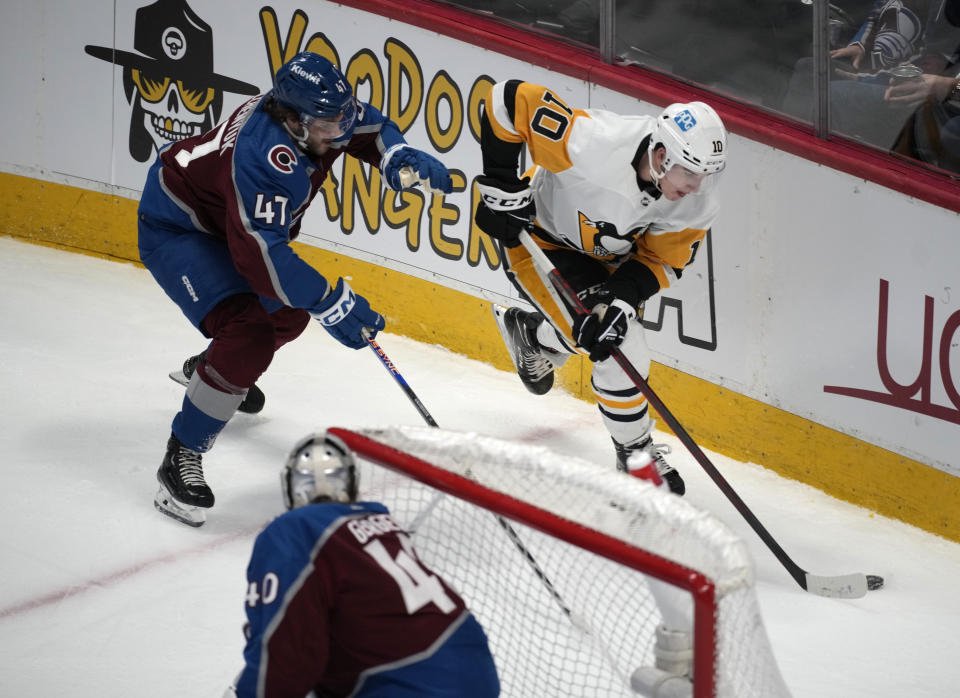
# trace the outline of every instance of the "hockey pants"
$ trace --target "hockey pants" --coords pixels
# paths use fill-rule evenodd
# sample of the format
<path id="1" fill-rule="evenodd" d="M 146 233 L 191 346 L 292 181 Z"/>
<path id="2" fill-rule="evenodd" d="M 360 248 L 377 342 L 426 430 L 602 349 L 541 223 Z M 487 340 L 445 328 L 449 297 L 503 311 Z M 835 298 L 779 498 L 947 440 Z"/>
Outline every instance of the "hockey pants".
<path id="1" fill-rule="evenodd" d="M 591 383 L 602 419 L 610 435 L 620 444 L 629 444 L 644 438 L 652 428 L 646 399 L 613 357 L 593 363 Z M 538 339 L 544 347 L 569 354 L 576 353 L 587 355 L 585 351 L 576 346 L 572 334 L 572 321 L 575 313 L 554 291 L 552 283 L 538 274 L 528 251 L 522 246 L 511 248 L 502 247 L 506 272 L 515 287 L 546 319 L 553 330 L 549 331 L 545 323 L 538 328 Z M 588 255 L 533 237 L 560 273 L 578 295 L 588 309 L 595 304 L 597 291 L 613 272 L 615 267 Z M 650 355 L 640 320 L 636 318 L 629 323 L 620 351 L 645 379 L 649 375 Z"/>
<path id="2" fill-rule="evenodd" d="M 194 451 L 205 452 L 211 448 L 218 434 L 233 415 L 249 389 L 269 366 L 277 349 L 301 334 L 311 319 L 306 310 L 288 307 L 276 300 L 258 296 L 235 269 L 226 242 L 200 232 L 157 223 L 141 212 L 139 219 L 139 243 L 141 259 L 156 280 L 192 323 L 210 340 L 205 361 L 199 365 L 188 386 L 181 410 L 173 420 L 172 431 L 183 444 Z"/>

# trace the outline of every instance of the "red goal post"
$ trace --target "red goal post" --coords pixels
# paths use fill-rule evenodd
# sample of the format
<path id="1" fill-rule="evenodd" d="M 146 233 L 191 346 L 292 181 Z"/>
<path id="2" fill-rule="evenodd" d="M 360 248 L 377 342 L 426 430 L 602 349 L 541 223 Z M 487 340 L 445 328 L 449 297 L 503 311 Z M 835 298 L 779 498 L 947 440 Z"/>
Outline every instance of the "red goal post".
<path id="1" fill-rule="evenodd" d="M 506 696 L 635 696 L 630 679 L 636 668 L 654 665 L 654 630 L 665 618 L 682 619 L 693 635 L 693 698 L 789 697 L 767 639 L 753 589 L 752 565 L 744 544 L 720 522 L 680 498 L 635 478 L 538 447 L 477 435 L 417 426 L 352 430 L 331 427 L 326 433 L 342 440 L 356 455 L 360 469 L 360 498 L 384 502 L 398 522 L 411 533 L 423 562 L 459 590 L 488 634 Z"/>

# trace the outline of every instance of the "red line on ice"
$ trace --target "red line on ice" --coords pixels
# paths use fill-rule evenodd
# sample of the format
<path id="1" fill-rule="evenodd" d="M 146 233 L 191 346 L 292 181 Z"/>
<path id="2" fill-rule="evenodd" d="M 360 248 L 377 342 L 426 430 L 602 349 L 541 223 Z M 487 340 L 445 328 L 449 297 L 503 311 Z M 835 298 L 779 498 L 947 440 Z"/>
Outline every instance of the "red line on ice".
<path id="1" fill-rule="evenodd" d="M 0 620 L 50 605 L 94 589 L 100 589 L 115 584 L 154 567 L 174 562 L 188 555 L 192 555 L 215 549 L 237 540 L 253 536 L 263 528 L 262 524 L 258 527 L 240 531 L 218 537 L 201 546 L 164 555 L 138 563 L 117 571 L 28 600 L 0 610 Z"/>

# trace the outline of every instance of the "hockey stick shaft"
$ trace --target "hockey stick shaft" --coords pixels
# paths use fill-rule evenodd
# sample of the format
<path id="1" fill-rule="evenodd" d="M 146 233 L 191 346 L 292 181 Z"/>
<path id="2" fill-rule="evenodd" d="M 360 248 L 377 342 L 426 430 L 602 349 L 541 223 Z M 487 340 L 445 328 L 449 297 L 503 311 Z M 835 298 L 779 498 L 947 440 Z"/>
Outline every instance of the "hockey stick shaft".
<path id="1" fill-rule="evenodd" d="M 495 514 L 495 518 L 519 551 L 526 559 L 534 572 L 547 589 L 565 615 L 573 621 L 573 614 L 549 578 L 525 545 L 512 525 L 502 516 Z M 364 332 L 365 339 L 381 362 L 417 409 L 423 419 L 430 427 L 439 428 L 437 423 L 410 387 L 381 347 L 374 339 Z M 419 516 L 415 522 L 418 526 L 428 512 L 434 508 L 443 494 L 439 492 L 429 505 L 424 516 Z"/>
<path id="2" fill-rule="evenodd" d="M 833 577 L 823 577 L 810 574 L 794 562 L 700 448 L 655 392 L 651 388 L 646 380 L 617 347 L 610 354 L 618 364 L 722 492 L 802 589 L 819 595 L 846 598 L 858 598 L 864 595 L 868 588 L 867 576 L 858 573 Z M 540 248 L 527 232 L 521 232 L 520 241 L 530 254 L 537 272 L 553 285 L 577 315 L 584 315 L 590 312 Z"/>
<path id="3" fill-rule="evenodd" d="M 438 427 L 437 423 L 409 385 L 377 342 L 370 335 L 364 334 L 365 338 L 372 350 L 403 391 L 427 424 L 432 427 Z"/>

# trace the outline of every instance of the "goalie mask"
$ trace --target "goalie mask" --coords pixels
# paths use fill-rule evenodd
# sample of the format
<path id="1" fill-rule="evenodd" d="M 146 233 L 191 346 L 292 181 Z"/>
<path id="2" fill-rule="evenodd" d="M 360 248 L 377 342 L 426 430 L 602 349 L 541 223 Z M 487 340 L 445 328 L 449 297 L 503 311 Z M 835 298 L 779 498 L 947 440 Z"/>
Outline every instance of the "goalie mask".
<path id="1" fill-rule="evenodd" d="M 351 451 L 341 440 L 320 432 L 304 438 L 294 447 L 281 473 L 281 488 L 286 509 L 292 509 L 307 505 L 317 500 L 351 503 L 356 500 L 358 488 L 358 474 L 355 460 Z"/>
<path id="2" fill-rule="evenodd" d="M 670 104 L 659 116 L 651 136 L 648 148 L 649 172 L 654 185 L 661 189 L 661 180 L 669 175 L 672 181 L 699 185 L 725 168 L 727 135 L 722 121 L 713 108 L 702 102 Z M 662 145 L 665 150 L 665 159 L 659 171 L 655 168 L 655 150 Z"/>

